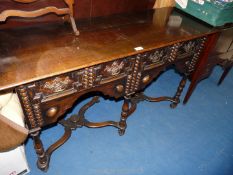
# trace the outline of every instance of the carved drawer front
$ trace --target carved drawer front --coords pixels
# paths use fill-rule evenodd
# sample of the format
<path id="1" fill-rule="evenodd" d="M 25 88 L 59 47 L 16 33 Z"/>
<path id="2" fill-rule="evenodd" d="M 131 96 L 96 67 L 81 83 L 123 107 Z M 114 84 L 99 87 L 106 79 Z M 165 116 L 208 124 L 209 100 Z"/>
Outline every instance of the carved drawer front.
<path id="1" fill-rule="evenodd" d="M 191 59 L 188 59 L 185 63 L 185 67 L 186 65 L 185 69 L 187 70 L 185 70 L 187 74 L 189 74 L 194 71 L 198 61 L 203 50 L 206 42 L 206 37 L 202 37 L 202 38 L 195 39 L 195 43 L 196 43 L 195 49 L 191 57 Z"/>
<path id="2" fill-rule="evenodd" d="M 170 56 L 176 51 L 172 51 L 174 50 L 174 48 L 173 46 L 169 46 L 167 47 L 161 48 L 141 54 L 142 62 L 143 62 L 144 70 L 147 70 L 155 68 L 165 64 L 168 62 L 171 62 L 175 60 Z"/>
<path id="3" fill-rule="evenodd" d="M 196 39 L 192 39 L 194 40 L 187 41 L 180 43 L 180 46 L 179 46 L 177 54 L 178 58 L 179 59 L 180 59 L 193 56 L 198 50 L 199 49 L 202 42 L 202 38 L 198 38 Z"/>
<path id="4" fill-rule="evenodd" d="M 73 90 L 74 88 L 74 81 L 73 77 L 69 74 L 65 74 L 63 75 L 62 75 L 54 77 L 44 80 L 40 81 L 36 83 L 37 85 L 37 91 L 41 93 L 42 93 L 43 97 L 45 97 L 58 94 L 65 91 Z"/>
<path id="5" fill-rule="evenodd" d="M 131 74 L 133 67 L 134 61 L 135 60 L 130 57 L 127 57 L 125 58 L 113 61 L 103 64 L 103 65 L 101 69 L 98 73 L 98 77 L 100 81 L 100 84 L 103 84 L 120 79 L 127 77 L 128 74 Z"/>
<path id="6" fill-rule="evenodd" d="M 47 101 L 52 101 L 57 99 L 60 97 L 66 96 L 73 93 L 77 91 L 75 87 L 75 82 L 74 78 L 71 73 L 67 73 L 69 74 L 65 74 L 58 76 L 54 77 L 43 80 L 33 83 L 22 86 L 16 89 L 22 104 L 23 104 L 24 108 L 24 112 L 28 124 L 31 129 L 34 128 L 43 126 L 46 123 L 43 117 L 42 113 L 42 104 Z"/>
<path id="7" fill-rule="evenodd" d="M 69 107 L 70 109 L 72 102 L 71 104 L 70 100 L 76 99 L 72 97 L 91 91 L 100 91 L 107 95 L 118 98 L 125 95 L 126 86 L 126 82 L 128 75 L 132 74 L 133 69 L 134 65 L 135 59 L 131 57 L 121 59 L 99 65 L 93 66 L 86 68 L 45 79 L 40 81 L 22 86 L 22 89 L 18 90 L 20 98 L 21 98 L 25 107 L 25 115 L 31 128 L 41 127 L 47 124 L 52 123 L 56 121 L 58 116 L 62 115 Z M 60 105 L 60 102 L 68 98 L 72 98 L 67 101 Z"/>
<path id="8" fill-rule="evenodd" d="M 177 49 L 178 48 L 177 44 L 169 46 L 161 48 L 160 48 L 150 51 L 132 56 L 130 60 L 133 62 L 132 71 L 129 71 L 125 87 L 125 94 L 129 96 L 137 91 L 141 90 L 144 86 L 145 85 L 152 81 L 154 76 L 149 76 L 144 75 L 144 72 L 149 70 L 153 70 L 166 65 L 175 61 Z"/>
<path id="9" fill-rule="evenodd" d="M 43 102 L 44 101 L 47 101 L 52 100 L 56 98 L 83 91 L 98 86 L 101 79 L 101 75 L 98 75 L 100 70 L 101 70 L 102 65 L 98 65 L 76 71 L 64 74 L 43 80 L 40 81 L 35 83 L 34 86 L 31 86 L 31 92 L 34 92 L 32 96 L 30 97 L 35 98 L 41 98 Z"/>

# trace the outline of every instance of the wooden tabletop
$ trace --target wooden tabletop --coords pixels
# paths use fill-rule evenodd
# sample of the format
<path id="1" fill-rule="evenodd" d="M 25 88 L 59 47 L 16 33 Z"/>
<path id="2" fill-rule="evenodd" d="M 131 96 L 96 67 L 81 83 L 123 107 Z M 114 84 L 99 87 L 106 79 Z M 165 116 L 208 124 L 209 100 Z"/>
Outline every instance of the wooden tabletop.
<path id="1" fill-rule="evenodd" d="M 113 60 L 167 45 L 212 33 L 217 31 L 208 26 L 182 14 L 177 11 L 173 11 L 170 16 L 168 22 L 162 18 L 171 10 L 164 8 L 156 11 L 152 10 L 136 13 L 115 15 L 107 17 L 102 17 L 80 21 L 76 21 L 81 33 L 79 37 L 75 37 L 70 26 L 63 24 L 49 24 L 37 26 L 4 30 L 0 30 L 0 90 L 13 88 L 19 85 L 31 82 L 45 78 L 97 64 Z M 134 50 L 137 47 L 141 47 L 144 49 L 140 51 Z"/>

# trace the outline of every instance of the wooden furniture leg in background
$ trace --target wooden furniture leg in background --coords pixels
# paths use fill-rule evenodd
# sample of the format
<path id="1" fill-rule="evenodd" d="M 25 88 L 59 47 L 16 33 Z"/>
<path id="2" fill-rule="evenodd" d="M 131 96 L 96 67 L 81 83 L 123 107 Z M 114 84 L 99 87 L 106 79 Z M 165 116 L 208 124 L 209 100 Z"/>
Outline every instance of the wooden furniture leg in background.
<path id="1" fill-rule="evenodd" d="M 79 34 L 79 30 L 78 32 L 74 17 L 74 9 L 73 11 L 74 7 L 73 8 L 74 4 L 74 0 L 64 0 L 68 6 L 70 11 L 69 15 L 71 24 L 74 32 L 76 36 L 77 35 L 78 37 Z"/>
<path id="2" fill-rule="evenodd" d="M 156 0 L 153 8 L 155 9 L 160 8 L 167 7 L 171 7 L 175 6 L 175 0 Z"/>
<path id="3" fill-rule="evenodd" d="M 180 82 L 175 95 L 173 96 L 175 97 L 165 97 L 167 96 L 161 97 L 150 97 L 143 94 L 145 93 L 137 93 L 135 94 L 131 97 L 125 97 L 124 102 L 122 108 L 121 118 L 119 124 L 120 127 L 118 131 L 119 131 L 119 135 L 121 136 L 125 134 L 125 131 L 127 127 L 127 122 L 126 122 L 128 118 L 136 109 L 139 102 L 144 101 L 155 102 L 168 101 L 172 102 L 170 105 L 171 108 L 176 108 L 176 107 L 180 102 L 180 97 L 183 90 L 187 81 L 187 76 L 184 75 L 181 81 Z"/>
<path id="4" fill-rule="evenodd" d="M 232 67 L 232 66 L 225 68 L 223 73 L 218 83 L 218 85 L 222 85 L 221 84 L 224 80 L 226 76 L 227 76 L 230 71 Z"/>

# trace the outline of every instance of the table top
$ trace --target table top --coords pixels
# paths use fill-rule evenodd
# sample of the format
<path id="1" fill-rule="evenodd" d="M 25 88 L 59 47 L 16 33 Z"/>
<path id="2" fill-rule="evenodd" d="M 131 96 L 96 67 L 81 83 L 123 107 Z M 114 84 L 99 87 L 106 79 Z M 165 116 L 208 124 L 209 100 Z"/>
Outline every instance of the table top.
<path id="1" fill-rule="evenodd" d="M 73 34 L 71 26 L 66 24 L 47 24 L 30 27 L 8 29 L 0 31 L 0 90 L 13 88 L 19 85 L 31 82 L 94 65 L 150 50 L 172 44 L 178 42 L 183 41 L 217 32 L 217 30 L 209 26 L 199 22 L 192 18 L 185 15 L 178 11 L 166 8 L 155 10 L 149 10 L 142 12 L 123 14 L 119 14 L 111 16 L 77 21 L 77 25 L 81 34 L 77 37 Z M 139 46 L 142 50 L 136 51 Z M 170 15 L 167 21 L 167 14 Z"/>

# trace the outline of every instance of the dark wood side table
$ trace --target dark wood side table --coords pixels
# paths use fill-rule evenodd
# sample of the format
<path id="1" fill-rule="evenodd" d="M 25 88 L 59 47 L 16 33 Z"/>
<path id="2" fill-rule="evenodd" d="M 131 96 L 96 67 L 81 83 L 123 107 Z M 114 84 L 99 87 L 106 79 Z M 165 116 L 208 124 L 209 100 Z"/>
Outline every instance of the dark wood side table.
<path id="1" fill-rule="evenodd" d="M 159 9 L 155 12 L 152 10 L 130 14 L 124 14 L 100 18 L 79 22 L 79 26 L 82 33 L 79 37 L 73 35 L 69 28 L 59 24 L 49 24 L 38 27 L 22 28 L 18 28 L 0 31 L 0 68 L 1 72 L 0 81 L 0 90 L 3 91 L 15 89 L 20 99 L 24 112 L 26 118 L 26 122 L 34 142 L 35 149 L 38 156 L 38 167 L 42 170 L 48 170 L 50 157 L 54 150 L 66 142 L 73 130 L 84 126 L 92 128 L 96 128 L 108 126 L 112 126 L 117 128 L 120 135 L 123 135 L 127 126 L 126 120 L 136 109 L 138 103 L 143 100 L 154 102 L 165 101 L 170 101 L 173 109 L 180 101 L 180 97 L 186 82 L 187 78 L 191 78 L 197 68 L 197 64 L 206 60 L 206 54 L 210 49 L 214 40 L 218 32 L 183 15 L 175 11 L 172 12 L 167 25 L 159 25 L 160 22 L 154 20 L 154 14 L 159 15 L 168 9 Z M 85 111 L 94 104 L 98 102 L 98 96 L 94 96 L 92 100 L 81 108 L 80 112 L 66 120 L 61 118 L 70 107 L 72 107 L 76 100 L 86 94 L 93 94 L 94 92 L 117 99 L 122 98 L 124 101 L 121 116 L 119 121 L 109 121 L 98 123 L 94 123 L 85 119 Z M 174 84 L 175 95 L 172 97 L 149 97 L 143 94 L 143 90 L 163 71 L 171 67 L 175 67 L 177 71 L 181 73 L 183 78 L 177 88 Z M 43 128 L 58 122 L 63 125 L 65 129 L 65 133 L 57 142 L 52 145 L 45 151 L 39 135 Z"/>

